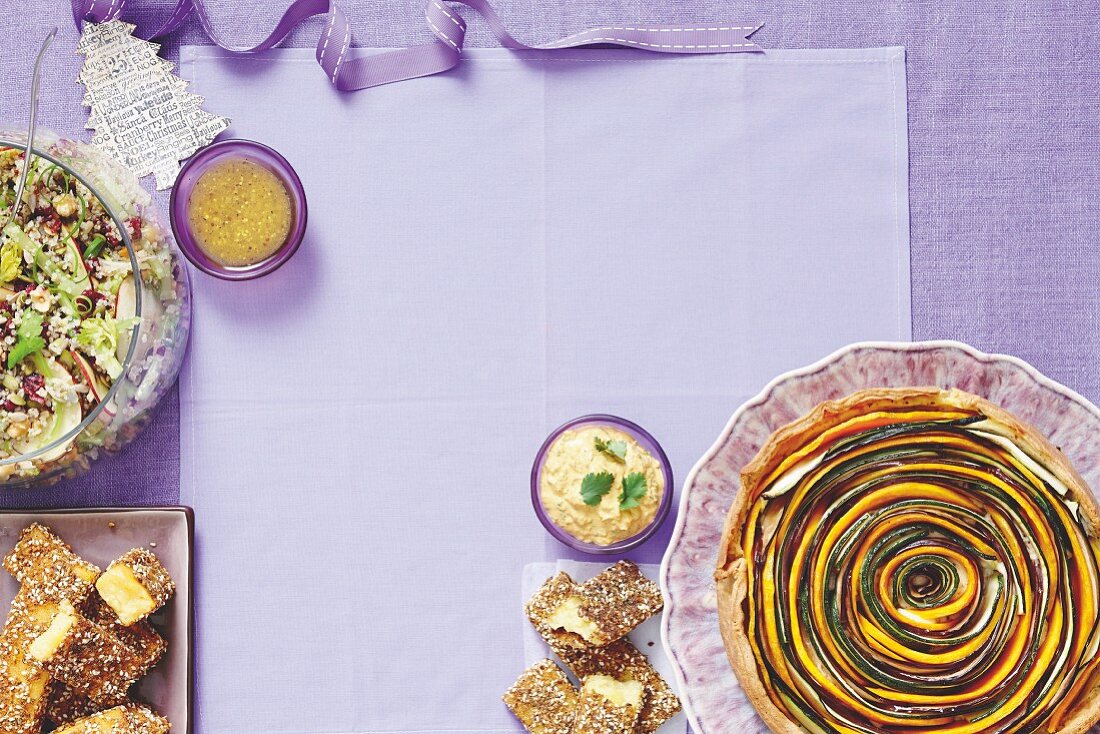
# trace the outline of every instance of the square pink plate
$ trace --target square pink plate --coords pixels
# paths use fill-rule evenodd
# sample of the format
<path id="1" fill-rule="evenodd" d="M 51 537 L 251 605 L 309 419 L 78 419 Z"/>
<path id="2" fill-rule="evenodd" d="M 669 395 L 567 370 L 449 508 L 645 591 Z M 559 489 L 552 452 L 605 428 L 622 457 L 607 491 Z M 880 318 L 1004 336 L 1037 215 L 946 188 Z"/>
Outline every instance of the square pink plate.
<path id="1" fill-rule="evenodd" d="M 177 587 L 176 596 L 150 620 L 169 644 L 164 657 L 134 689 L 134 695 L 171 721 L 173 733 L 188 734 L 192 732 L 193 673 L 192 668 L 192 601 L 194 526 L 192 509 L 186 507 L 138 508 L 23 511 L 0 511 L 0 555 L 6 555 L 16 544 L 23 529 L 35 521 L 46 525 L 72 546 L 77 554 L 102 568 L 131 548 L 145 547 L 154 552 L 172 575 Z M 0 611 L 6 616 L 8 607 L 18 588 L 17 582 L 7 572 L 0 570 Z"/>

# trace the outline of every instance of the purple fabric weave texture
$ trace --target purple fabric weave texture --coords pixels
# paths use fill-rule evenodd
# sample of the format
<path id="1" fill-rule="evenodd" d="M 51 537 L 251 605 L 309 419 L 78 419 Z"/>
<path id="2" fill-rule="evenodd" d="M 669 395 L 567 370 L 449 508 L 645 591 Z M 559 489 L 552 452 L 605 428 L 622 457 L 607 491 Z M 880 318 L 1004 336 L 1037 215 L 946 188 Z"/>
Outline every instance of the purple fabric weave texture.
<path id="1" fill-rule="evenodd" d="M 633 0 L 560 2 L 501 0 L 495 5 L 513 33 L 528 42 L 541 42 L 591 27 L 631 19 L 667 23 L 736 17 L 759 19 L 767 24 L 752 38 L 765 48 L 815 48 L 902 45 L 907 47 L 910 143 L 910 193 L 914 339 L 955 338 L 984 350 L 1013 353 L 1095 401 L 1100 400 L 1100 253 L 1095 240 L 1100 228 L 1100 168 L 1095 165 L 1095 145 L 1100 136 L 1100 39 L 1100 6 L 1091 0 L 1046 3 L 946 0 L 933 4 L 883 0 L 756 0 L 737 7 L 715 0 L 681 0 L 660 5 Z M 10 51 L 1 63 L 6 82 L 0 90 L 0 123 L 23 122 L 27 111 L 24 91 L 29 83 L 31 46 L 54 24 L 62 28 L 45 70 L 40 124 L 59 133 L 87 138 L 81 88 L 75 81 L 81 57 L 64 53 L 76 40 L 68 5 L 58 0 L 6 1 L 0 43 Z M 88 476 L 52 490 L 0 497 L 3 505 L 172 503 L 178 496 L 178 408 L 172 395 L 150 427 L 122 456 L 97 466 Z M 342 0 L 357 45 L 379 47 L 407 46 L 431 41 L 420 0 L 374 3 L 367 0 Z M 275 25 L 289 2 L 247 3 L 205 0 L 212 22 L 225 38 L 243 46 L 260 42 Z M 143 0 L 132 5 L 127 18 L 155 26 L 164 23 L 176 5 L 169 0 Z M 164 42 L 163 55 L 177 61 L 179 43 L 207 43 L 202 30 L 194 20 Z M 286 45 L 312 47 L 323 27 L 318 18 L 291 32 Z M 497 46 L 494 36 L 468 12 L 467 46 Z"/>

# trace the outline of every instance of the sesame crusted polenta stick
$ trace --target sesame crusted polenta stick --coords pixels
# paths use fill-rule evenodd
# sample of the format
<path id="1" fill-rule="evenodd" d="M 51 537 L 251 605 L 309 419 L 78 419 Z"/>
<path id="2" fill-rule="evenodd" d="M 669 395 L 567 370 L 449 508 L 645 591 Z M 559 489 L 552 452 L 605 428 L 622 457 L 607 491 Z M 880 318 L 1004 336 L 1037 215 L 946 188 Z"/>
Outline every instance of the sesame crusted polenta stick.
<path id="1" fill-rule="evenodd" d="M 625 638 L 604 647 L 587 651 L 580 651 L 571 649 L 558 651 L 559 656 L 572 673 L 581 681 L 592 675 L 602 674 L 621 680 L 636 680 L 645 687 L 645 697 L 635 730 L 639 734 L 650 734 L 681 710 L 681 703 L 673 690 L 648 661 L 647 657 Z"/>
<path id="2" fill-rule="evenodd" d="M 168 734 L 171 723 L 144 707 L 132 704 L 117 707 L 80 719 L 56 730 L 54 734 Z"/>
<path id="3" fill-rule="evenodd" d="M 71 688 L 61 680 L 51 680 L 47 690 L 45 709 L 45 719 L 57 726 L 62 726 L 77 720 L 97 713 L 110 706 L 110 703 L 97 703 Z M 113 705 L 122 705 L 129 702 L 128 697 L 121 697 Z"/>
<path id="4" fill-rule="evenodd" d="M 66 600 L 75 605 L 83 603 L 90 595 L 102 570 L 78 557 L 70 547 L 47 527 L 35 522 L 25 529 L 15 547 L 4 559 L 4 566 L 24 587 L 28 587 L 39 603 L 58 602 Z"/>
<path id="5" fill-rule="evenodd" d="M 27 657 L 27 651 L 32 641 L 48 624 L 56 605 L 38 605 L 31 598 L 24 586 L 13 602 L 3 631 L 0 635 L 0 732 L 7 734 L 40 734 L 49 676 L 41 665 Z"/>
<path id="6" fill-rule="evenodd" d="M 37 589 L 27 585 L 23 585 L 12 601 L 4 630 L 19 633 L 20 639 L 29 645 L 37 635 L 47 628 L 59 609 L 59 604 L 54 602 L 42 602 Z"/>
<path id="7" fill-rule="evenodd" d="M 67 602 L 62 602 L 59 610 L 46 630 L 34 640 L 29 649 L 29 657 L 42 664 L 51 676 L 65 682 L 74 692 L 101 704 L 110 705 L 124 697 L 128 690 L 143 672 L 136 655 L 111 633 L 83 617 Z"/>
<path id="8" fill-rule="evenodd" d="M 628 561 L 621 561 L 578 587 L 569 575 L 562 572 L 548 580 L 526 605 L 527 616 L 553 649 L 563 648 L 584 649 L 604 646 L 622 638 L 639 624 L 663 608 L 663 601 L 659 588 L 642 574 L 636 565 Z"/>
<path id="9" fill-rule="evenodd" d="M 140 674 L 144 674 L 157 663 L 167 649 L 167 643 L 145 619 L 127 627 L 121 624 L 114 613 L 97 594 L 93 594 L 85 604 L 82 611 L 87 619 L 113 634 L 134 653 Z M 54 680 L 50 685 L 47 697 L 45 718 L 57 725 L 65 724 L 100 711 L 107 706 L 120 705 L 128 702 L 124 696 L 113 701 L 97 702 L 59 680 Z"/>
<path id="10" fill-rule="evenodd" d="M 578 694 L 561 669 L 550 660 L 546 659 L 529 668 L 503 696 L 503 701 L 531 734 L 571 734 L 578 703 Z"/>
<path id="11" fill-rule="evenodd" d="M 639 718 L 644 696 L 644 688 L 638 681 L 619 681 L 607 675 L 593 675 L 584 679 L 572 734 L 632 734 Z"/>
<path id="12" fill-rule="evenodd" d="M 167 650 L 167 642 L 152 626 L 147 620 L 141 620 L 128 626 L 122 624 L 114 612 L 97 594 L 93 594 L 81 609 L 85 617 L 90 621 L 102 627 L 117 637 L 120 641 L 134 652 L 143 675 L 157 663 Z"/>
<path id="13" fill-rule="evenodd" d="M 0 635 L 0 730 L 8 734 L 40 734 L 45 706 L 45 691 L 48 681 L 48 674 L 39 666 L 25 659 L 26 648 L 16 632 L 6 629 Z"/>
<path id="14" fill-rule="evenodd" d="M 162 607 L 175 592 L 175 586 L 169 573 L 154 554 L 145 549 L 135 548 L 113 562 L 97 581 L 96 586 L 100 596 L 115 613 L 122 624 L 128 626 L 147 617 Z"/>
<path id="15" fill-rule="evenodd" d="M 62 601 L 80 603 L 91 597 L 100 569 L 78 557 L 69 546 L 44 525 L 36 523 L 25 528 L 18 543 L 4 559 L 4 566 L 21 584 L 20 590 L 12 604 L 0 652 L 0 731 L 40 731 L 42 718 L 47 707 L 49 676 L 42 664 L 27 655 L 34 640 L 48 628 Z"/>

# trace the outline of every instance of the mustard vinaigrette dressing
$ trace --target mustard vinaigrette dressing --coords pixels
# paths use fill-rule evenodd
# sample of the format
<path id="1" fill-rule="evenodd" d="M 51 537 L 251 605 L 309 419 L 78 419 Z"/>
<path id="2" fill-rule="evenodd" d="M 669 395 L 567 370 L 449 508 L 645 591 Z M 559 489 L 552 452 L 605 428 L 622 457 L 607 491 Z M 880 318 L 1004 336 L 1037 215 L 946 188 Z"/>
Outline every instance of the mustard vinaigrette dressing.
<path id="1" fill-rule="evenodd" d="M 251 160 L 236 158 L 214 164 L 197 179 L 188 201 L 188 223 L 200 248 L 211 258 L 226 266 L 241 267 L 254 264 L 273 256 L 286 241 L 293 225 L 293 203 L 284 183 L 276 174 Z"/>

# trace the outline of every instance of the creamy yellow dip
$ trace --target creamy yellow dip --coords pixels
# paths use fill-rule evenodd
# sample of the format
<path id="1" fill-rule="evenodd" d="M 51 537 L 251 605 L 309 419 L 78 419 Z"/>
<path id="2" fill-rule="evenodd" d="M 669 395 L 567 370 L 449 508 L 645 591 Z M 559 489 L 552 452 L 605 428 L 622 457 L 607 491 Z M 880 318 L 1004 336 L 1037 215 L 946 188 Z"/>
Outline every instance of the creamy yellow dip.
<path id="1" fill-rule="evenodd" d="M 230 159 L 212 166 L 196 182 L 188 202 L 189 223 L 199 245 L 212 258 L 226 266 L 245 266 L 257 263 L 273 255 L 287 240 L 293 221 L 292 202 L 285 186 L 277 175 L 263 166 L 246 159 Z"/>
<path id="2" fill-rule="evenodd" d="M 540 500 L 545 511 L 554 524 L 578 540 L 602 546 L 610 545 L 638 534 L 654 519 L 664 491 L 664 476 L 659 462 L 628 433 L 609 426 L 587 426 L 562 433 L 550 447 L 543 464 L 540 480 Z M 586 474 L 609 472 L 616 478 L 611 489 L 596 506 L 586 505 L 582 498 L 581 486 Z M 619 503 L 623 477 L 636 472 L 644 474 L 646 479 L 646 492 L 636 508 L 621 510 Z M 625 459 L 621 461 L 596 449 L 596 439 L 607 441 L 623 441 L 626 445 Z"/>

